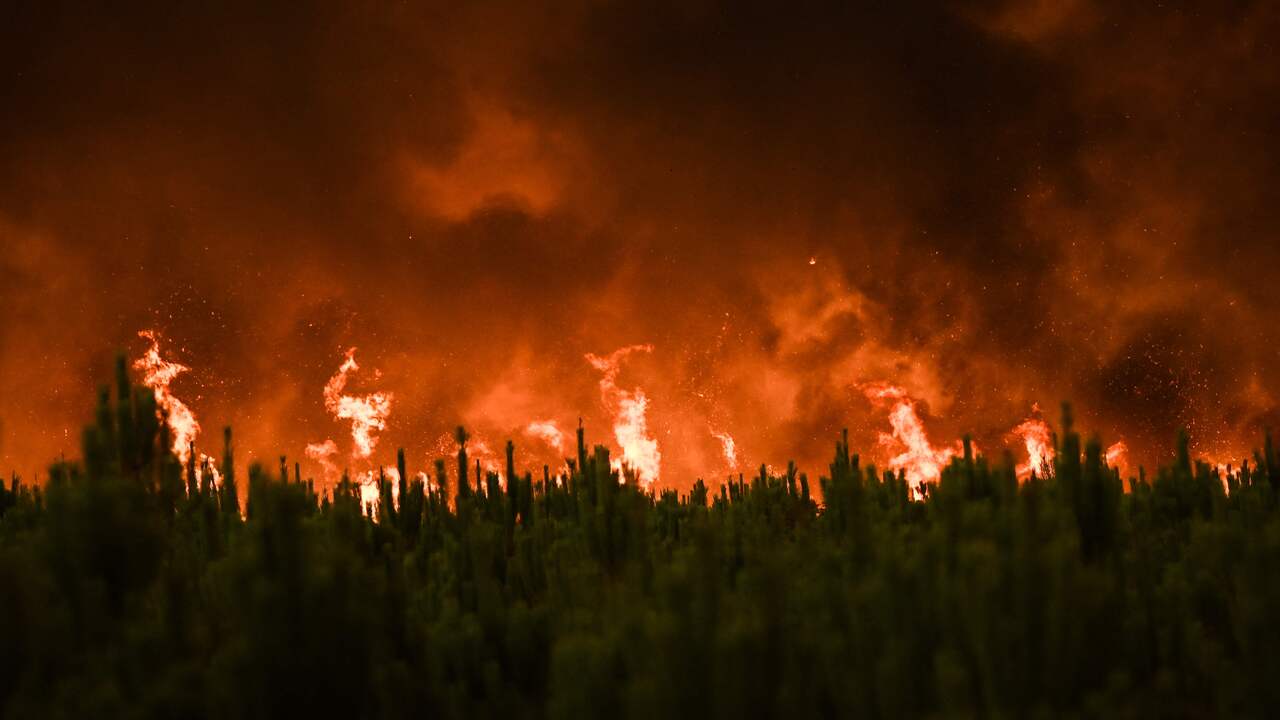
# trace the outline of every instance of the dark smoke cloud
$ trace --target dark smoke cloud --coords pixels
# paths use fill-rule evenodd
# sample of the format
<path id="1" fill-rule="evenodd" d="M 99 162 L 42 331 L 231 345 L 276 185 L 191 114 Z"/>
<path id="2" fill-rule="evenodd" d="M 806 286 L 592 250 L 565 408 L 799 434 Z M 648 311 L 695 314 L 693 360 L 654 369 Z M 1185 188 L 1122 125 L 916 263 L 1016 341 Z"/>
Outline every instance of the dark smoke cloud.
<path id="1" fill-rule="evenodd" d="M 1149 464 L 1183 425 L 1213 458 L 1239 457 L 1276 418 L 1277 353 L 1266 335 L 1280 303 L 1268 276 L 1277 263 L 1277 11 L 1266 3 L 1182 3 L 1179 7 L 1031 2 L 770 5 L 750 3 L 472 3 L 413 8 L 325 4 L 266 9 L 250 2 L 92 11 L 48 2 L 11 7 L 0 51 L 0 231 L 0 406 L 3 464 L 30 471 L 75 443 L 96 385 L 106 379 L 116 349 L 140 350 L 137 329 L 157 327 L 192 371 L 175 385 L 215 440 L 220 424 L 236 425 L 243 449 L 266 459 L 345 432 L 325 414 L 319 391 L 352 345 L 364 369 L 353 382 L 397 394 L 379 458 L 402 444 L 422 463 L 454 424 L 464 421 L 496 448 L 531 421 L 554 418 L 568 431 L 582 415 L 595 439 L 608 439 L 608 421 L 586 353 L 651 342 L 655 352 L 630 358 L 620 382 L 644 387 L 670 482 L 727 471 L 712 432 L 732 432 L 746 462 L 799 460 L 816 472 L 842 425 L 870 451 L 887 422 L 858 384 L 892 380 L 918 398 L 939 444 L 968 431 L 994 451 L 1033 404 L 1072 398 L 1085 425 L 1125 441 Z"/>

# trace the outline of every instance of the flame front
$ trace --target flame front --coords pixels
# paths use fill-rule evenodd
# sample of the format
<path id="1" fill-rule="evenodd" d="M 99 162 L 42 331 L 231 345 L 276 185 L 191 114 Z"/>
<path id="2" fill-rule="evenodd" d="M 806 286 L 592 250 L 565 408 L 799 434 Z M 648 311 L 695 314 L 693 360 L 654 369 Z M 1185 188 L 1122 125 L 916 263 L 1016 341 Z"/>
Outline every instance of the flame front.
<path id="1" fill-rule="evenodd" d="M 603 402 L 614 415 L 613 427 L 615 438 L 622 451 L 622 459 L 613 463 L 616 470 L 626 466 L 635 471 L 642 485 L 648 486 L 659 478 L 661 454 L 657 441 L 650 436 L 646 417 L 648 400 L 642 388 L 627 390 L 618 387 L 617 380 L 621 362 L 633 352 L 652 352 L 652 346 L 647 344 L 622 347 L 605 358 L 588 353 L 585 357 L 592 366 L 603 373 L 599 385 Z"/>
<path id="2" fill-rule="evenodd" d="M 375 392 L 367 395 L 357 396 L 343 394 L 350 374 L 360 369 L 354 358 L 356 348 L 352 347 L 346 352 L 345 361 L 327 383 L 324 389 L 325 408 L 338 420 L 350 420 L 353 445 L 353 456 L 358 459 L 367 459 L 371 454 L 379 441 L 375 433 L 385 429 L 394 394 L 385 392 Z"/>

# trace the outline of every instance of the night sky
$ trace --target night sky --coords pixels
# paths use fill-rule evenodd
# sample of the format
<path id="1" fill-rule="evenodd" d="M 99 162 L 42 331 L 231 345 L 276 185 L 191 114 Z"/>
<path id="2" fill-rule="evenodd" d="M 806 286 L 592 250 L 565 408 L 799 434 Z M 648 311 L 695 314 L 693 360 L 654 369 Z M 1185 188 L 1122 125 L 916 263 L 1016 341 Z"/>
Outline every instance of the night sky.
<path id="1" fill-rule="evenodd" d="M 0 466 L 30 477 L 59 455 L 78 456 L 78 437 L 119 351 L 138 357 L 155 330 L 165 358 L 191 367 L 171 387 L 204 427 L 197 444 L 219 456 L 222 425 L 234 425 L 241 458 L 302 458 L 307 473 L 322 473 L 303 448 L 332 438 L 343 467 L 390 463 L 401 445 L 417 468 L 455 447 L 444 437 L 462 422 L 495 454 L 510 436 L 531 466 L 558 456 L 528 425 L 551 421 L 569 435 L 582 417 L 590 440 L 619 447 L 612 428 L 619 402 L 644 393 L 648 437 L 660 448 L 662 486 L 795 460 L 816 476 L 844 426 L 869 460 L 888 462 L 889 409 L 867 387 L 900 386 L 938 447 L 969 431 L 984 452 L 1023 451 L 1008 433 L 1038 405 L 1055 425 L 1060 401 L 1073 400 L 1079 426 L 1127 444 L 1133 469 L 1165 459 L 1180 427 L 1190 428 L 1194 452 L 1215 462 L 1239 462 L 1279 420 L 1280 350 L 1273 329 L 1280 306 L 1280 57 L 1280 5 L 1263 2 L 716 3 L 644 2 L 329 4 L 169 3 L 97 10 L 54 2 L 7 2 L 0 20 Z M 356 346 L 348 394 L 391 393 L 390 415 L 370 458 L 352 457 L 351 425 L 326 408 L 324 386 Z M 598 359 L 635 344 L 603 394 Z M 723 435 L 733 437 L 739 461 L 725 460 Z"/>

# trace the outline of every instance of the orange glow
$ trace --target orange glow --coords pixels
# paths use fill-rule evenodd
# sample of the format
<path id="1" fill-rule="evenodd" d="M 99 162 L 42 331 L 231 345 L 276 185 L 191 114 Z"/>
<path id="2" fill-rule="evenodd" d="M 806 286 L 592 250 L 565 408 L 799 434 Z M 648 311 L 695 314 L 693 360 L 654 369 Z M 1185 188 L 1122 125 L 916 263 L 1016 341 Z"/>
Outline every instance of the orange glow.
<path id="1" fill-rule="evenodd" d="M 400 446 L 421 466 L 457 450 L 435 441 L 461 423 L 476 438 L 472 456 L 505 472 L 502 448 L 512 438 L 522 470 L 573 456 L 578 417 L 590 445 L 604 441 L 651 482 L 679 489 L 726 466 L 796 465 L 816 477 L 844 426 L 852 447 L 883 468 L 896 461 L 928 477 L 965 432 L 986 448 L 1012 451 L 1021 477 L 1052 454 L 1039 427 L 1010 436 L 1034 400 L 1073 402 L 1083 434 L 1126 441 L 1125 467 L 1156 467 L 1185 427 L 1198 454 L 1247 458 L 1268 427 L 1280 427 L 1280 369 L 1268 332 L 1280 310 L 1280 295 L 1242 277 L 1280 263 L 1275 163 L 1258 143 L 1274 134 L 1267 105 L 1278 84 L 1268 55 L 1277 15 L 1263 4 L 1213 17 L 1079 0 L 996 0 L 981 3 L 877 4 L 878 21 L 834 32 L 804 12 L 771 14 L 779 28 L 722 32 L 715 12 L 654 12 L 619 3 L 566 3 L 555 15 L 509 4 L 462 3 L 452 10 L 389 3 L 353 14 L 335 5 L 288 19 L 292 32 L 272 33 L 272 23 L 233 23 L 271 34 L 262 51 L 290 62 L 259 62 L 260 35 L 219 32 L 212 6 L 173 6 L 174 27 L 190 28 L 200 52 L 174 60 L 171 33 L 41 10 L 14 35 L 13 56 L 40 61 L 9 76 L 0 189 L 0 475 L 44 476 L 51 459 L 76 456 L 96 390 L 120 349 L 152 365 L 150 386 L 169 415 L 177 457 L 221 446 L 212 430 L 233 427 L 241 463 L 295 456 L 318 480 L 390 462 Z M 876 26 L 912 28 L 929 52 L 909 62 L 876 49 Z M 918 92 L 939 57 L 956 72 L 952 89 Z M 902 388 L 911 404 L 862 398 L 867 380 Z M 610 352 L 640 340 L 657 348 L 609 369 Z M 780 73 L 768 54 L 740 52 L 764 41 L 799 69 Z M 670 39 L 672 52 L 653 54 L 634 38 Z M 672 72 L 686 59 L 714 59 L 714 66 Z"/>

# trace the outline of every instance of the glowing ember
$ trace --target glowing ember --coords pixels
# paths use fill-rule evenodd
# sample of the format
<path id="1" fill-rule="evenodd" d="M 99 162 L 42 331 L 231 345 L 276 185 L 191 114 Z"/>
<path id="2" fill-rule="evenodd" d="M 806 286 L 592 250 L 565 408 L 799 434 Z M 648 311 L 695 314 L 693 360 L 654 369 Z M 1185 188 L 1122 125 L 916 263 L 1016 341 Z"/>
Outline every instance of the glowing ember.
<path id="1" fill-rule="evenodd" d="M 1018 479 L 1028 479 L 1034 472 L 1042 477 L 1047 475 L 1055 456 L 1052 440 L 1052 432 L 1049 426 L 1040 415 L 1039 405 L 1033 405 L 1032 415 L 1013 429 L 1012 433 L 1024 443 L 1028 457 L 1027 461 L 1017 465 L 1016 471 Z"/>
<path id="2" fill-rule="evenodd" d="M 603 373 L 599 386 L 604 404 L 614 415 L 613 427 L 616 441 L 622 450 L 622 460 L 613 462 L 616 469 L 626 466 L 635 471 L 642 485 L 648 486 L 659 478 L 661 454 L 657 441 L 650 436 L 647 424 L 646 413 L 648 401 L 643 389 L 623 390 L 616 385 L 621 362 L 633 352 L 652 352 L 652 345 L 633 345 L 618 349 L 605 358 L 588 353 L 585 357 L 592 366 Z"/>
<path id="3" fill-rule="evenodd" d="M 356 348 L 352 347 L 346 353 L 345 361 L 324 387 L 325 408 L 339 420 L 350 420 L 353 445 L 353 457 L 360 459 L 369 458 L 377 444 L 378 439 L 375 433 L 385 429 L 393 398 L 391 393 L 377 392 L 361 396 L 343 395 L 350 374 L 360 369 L 354 358 Z"/>
<path id="4" fill-rule="evenodd" d="M 960 453 L 959 444 L 954 448 L 935 448 L 930 444 L 922 422 L 917 413 L 914 404 L 903 388 L 887 384 L 873 384 L 864 388 L 867 397 L 874 402 L 893 402 L 889 417 L 893 433 L 880 433 L 879 440 L 882 446 L 891 451 L 898 448 L 905 449 L 889 459 L 889 466 L 895 470 L 902 470 L 913 489 L 918 491 L 920 483 L 937 481 L 943 468 L 954 457 Z"/>

